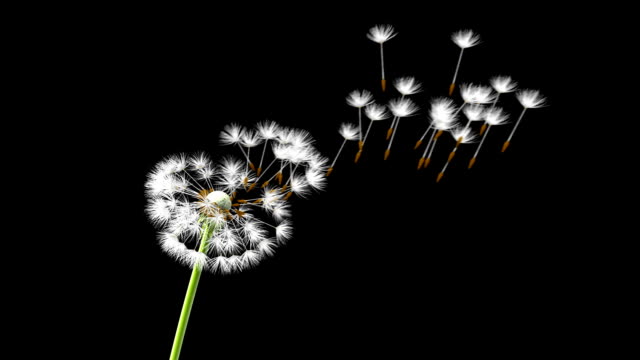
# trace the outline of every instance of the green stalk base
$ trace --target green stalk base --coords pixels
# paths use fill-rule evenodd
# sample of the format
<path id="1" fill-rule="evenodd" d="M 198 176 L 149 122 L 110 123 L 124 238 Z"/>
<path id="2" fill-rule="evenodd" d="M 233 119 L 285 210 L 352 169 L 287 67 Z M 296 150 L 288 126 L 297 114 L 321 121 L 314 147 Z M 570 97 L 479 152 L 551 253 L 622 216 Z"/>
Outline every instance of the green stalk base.
<path id="1" fill-rule="evenodd" d="M 178 360 L 179 358 L 183 342 L 192 307 L 202 271 L 202 267 L 194 266 L 183 305 L 170 357 L 170 360 Z M 202 225 L 203 233 L 199 249 L 198 252 L 204 252 L 206 248 L 206 242 L 215 230 L 215 225 L 205 220 Z"/>

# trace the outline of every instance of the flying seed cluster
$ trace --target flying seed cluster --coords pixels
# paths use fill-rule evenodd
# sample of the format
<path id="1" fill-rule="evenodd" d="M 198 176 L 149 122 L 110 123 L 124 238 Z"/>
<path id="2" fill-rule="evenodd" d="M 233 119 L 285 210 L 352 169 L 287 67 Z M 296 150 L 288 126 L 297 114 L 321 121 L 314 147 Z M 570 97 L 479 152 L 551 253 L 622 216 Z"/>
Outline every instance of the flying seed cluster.
<path id="1" fill-rule="evenodd" d="M 455 145 L 449 153 L 447 161 L 436 177 L 437 183 L 441 180 L 461 145 L 474 144 L 480 138 L 474 154 L 467 165 L 470 170 L 473 166 L 492 126 L 507 124 L 509 116 L 499 105 L 500 95 L 516 92 L 516 97 L 523 109 L 510 134 L 502 146 L 502 153 L 506 150 L 526 110 L 545 106 L 545 99 L 537 90 L 517 90 L 517 84 L 508 76 L 496 76 L 489 79 L 489 86 L 465 83 L 459 87 L 462 102 L 459 106 L 452 98 L 460 72 L 464 50 L 475 46 L 480 43 L 480 36 L 471 30 L 461 30 L 452 34 L 451 39 L 460 49 L 453 77 L 448 93 L 449 97 L 437 97 L 430 100 L 426 129 L 417 140 L 414 149 L 419 150 L 428 136 L 426 146 L 417 160 L 417 170 L 426 169 L 431 162 L 436 146 L 444 133 L 450 134 Z M 386 133 L 387 147 L 384 153 L 384 161 L 390 157 L 392 147 L 401 119 L 417 115 L 419 106 L 409 97 L 422 91 L 422 84 L 412 77 L 404 77 L 394 80 L 393 85 L 400 96 L 384 104 L 376 104 L 372 92 L 365 90 L 356 90 L 347 95 L 347 103 L 358 109 L 358 126 L 344 122 L 339 128 L 344 140 L 325 176 L 328 176 L 334 171 L 334 167 L 348 140 L 358 140 L 358 149 L 354 162 L 358 162 L 362 155 L 365 143 L 373 123 L 390 118 L 387 109 L 393 115 L 391 123 Z M 382 79 L 381 83 L 382 91 L 386 91 L 383 44 L 397 35 L 393 27 L 389 25 L 377 25 L 370 29 L 367 37 L 380 45 L 380 52 Z M 362 108 L 369 121 L 365 135 L 363 136 Z M 474 123 L 482 123 L 479 129 L 475 129 Z"/>

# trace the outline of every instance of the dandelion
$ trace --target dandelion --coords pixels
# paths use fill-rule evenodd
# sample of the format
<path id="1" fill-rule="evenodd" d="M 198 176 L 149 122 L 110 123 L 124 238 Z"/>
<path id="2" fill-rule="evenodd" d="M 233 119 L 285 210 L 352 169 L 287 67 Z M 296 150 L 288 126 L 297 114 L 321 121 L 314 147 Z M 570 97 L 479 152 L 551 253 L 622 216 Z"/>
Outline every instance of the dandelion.
<path id="1" fill-rule="evenodd" d="M 161 228 L 159 238 L 162 249 L 172 257 L 193 269 L 172 351 L 172 358 L 177 358 L 180 352 L 188 318 L 202 270 L 223 273 L 238 272 L 256 265 L 265 257 L 270 254 L 264 250 L 275 247 L 275 240 L 269 236 L 265 226 L 266 222 L 253 213 L 253 208 L 247 202 L 233 202 L 229 194 L 242 190 L 242 166 L 238 166 L 234 160 L 228 159 L 217 167 L 200 157 L 192 158 L 190 168 L 181 167 L 182 158 L 177 155 L 159 163 L 150 173 L 146 184 L 148 200 L 147 213 L 152 222 Z M 281 197 L 276 202 L 283 201 Z"/>
<path id="2" fill-rule="evenodd" d="M 309 135 L 287 128 L 292 135 L 290 143 L 278 145 L 292 148 L 289 153 L 304 153 L 304 156 L 292 156 L 289 164 L 297 163 L 290 174 L 291 183 L 290 190 L 285 191 L 280 187 L 266 187 L 258 194 L 246 185 L 256 183 L 257 178 L 254 169 L 249 166 L 249 160 L 243 161 L 230 156 L 222 158 L 214 164 L 206 154 L 184 155 L 175 155 L 159 162 L 149 173 L 145 184 L 147 203 L 146 212 L 150 220 L 159 230 L 158 238 L 162 250 L 182 264 L 190 267 L 192 271 L 172 348 L 171 359 L 178 359 L 182 346 L 190 313 L 202 272 L 206 271 L 223 274 L 238 272 L 254 267 L 273 254 L 276 248 L 292 237 L 292 226 L 289 219 L 291 212 L 287 199 L 293 194 L 304 196 L 314 189 L 322 189 L 326 180 L 317 174 L 325 173 L 327 161 L 311 145 L 312 140 Z M 261 132 L 254 133 L 234 124 L 225 127 L 220 138 L 223 144 L 236 144 L 246 157 L 245 151 L 241 145 L 251 148 L 261 142 L 265 134 Z"/>
<path id="3" fill-rule="evenodd" d="M 367 35 L 368 38 L 373 41 L 380 44 L 380 50 L 381 70 L 382 74 L 381 79 L 381 86 L 383 93 L 386 89 L 386 85 L 384 63 L 384 55 L 383 44 L 387 41 L 396 36 L 397 34 L 392 26 L 388 25 L 376 25 L 370 29 Z"/>
<path id="4" fill-rule="evenodd" d="M 403 77 L 398 79 L 394 82 L 394 86 L 401 95 L 401 99 L 403 99 L 407 96 L 415 94 L 422 90 L 422 85 L 413 77 Z M 389 140 L 392 134 L 395 129 L 397 118 L 394 118 L 389 129 L 388 130 L 386 139 Z"/>
<path id="5" fill-rule="evenodd" d="M 505 152 L 519 124 L 523 117 L 526 110 L 529 109 L 539 108 L 545 106 L 546 99 L 541 95 L 539 91 L 535 90 L 520 90 L 516 95 L 517 99 L 523 107 L 523 109 L 514 127 L 507 140 L 503 145 L 502 152 Z"/>
<path id="6" fill-rule="evenodd" d="M 389 118 L 389 115 L 384 106 L 376 104 L 369 104 L 365 109 L 365 113 L 366 117 L 370 120 L 368 128 L 362 141 L 362 145 L 356 155 L 354 162 L 357 163 L 361 156 L 363 149 L 364 144 L 365 144 L 367 139 L 373 123 L 382 120 Z"/>
<path id="7" fill-rule="evenodd" d="M 347 123 L 342 123 L 339 132 L 344 139 L 338 152 L 330 166 L 326 174 L 327 177 L 332 173 L 337 160 L 341 153 L 347 141 L 354 141 L 360 137 L 360 133 L 358 129 L 355 125 Z"/>
<path id="8" fill-rule="evenodd" d="M 391 147 L 399 126 L 400 120 L 405 117 L 409 117 L 414 115 L 419 109 L 410 99 L 398 99 L 392 100 L 389 104 L 390 111 L 395 117 L 395 121 L 397 121 L 393 134 L 387 148 L 385 152 L 384 159 L 385 161 L 389 156 Z"/>
<path id="9" fill-rule="evenodd" d="M 351 106 L 358 108 L 358 115 L 359 143 L 359 148 L 361 149 L 363 145 L 362 138 L 362 108 L 368 105 L 373 102 L 373 96 L 369 91 L 365 90 L 360 91 L 356 90 L 347 95 L 347 103 Z"/>
<path id="10" fill-rule="evenodd" d="M 479 35 L 475 34 L 472 30 L 460 30 L 460 31 L 453 33 L 451 38 L 454 43 L 461 49 L 460 52 L 459 57 L 456 68 L 454 74 L 452 82 L 449 89 L 449 96 L 452 96 L 455 86 L 456 80 L 459 70 L 464 50 L 464 49 L 469 48 L 478 44 L 479 42 Z"/>
<path id="11" fill-rule="evenodd" d="M 502 108 L 497 107 L 493 107 L 486 111 L 483 116 L 485 121 L 481 129 L 480 134 L 482 137 L 480 142 L 474 154 L 469 163 L 468 168 L 471 169 L 475 163 L 478 155 L 491 126 L 497 125 L 501 125 L 507 123 L 508 115 L 504 113 Z"/>
<path id="12" fill-rule="evenodd" d="M 423 167 L 426 168 L 429 164 L 431 159 L 431 155 L 439 137 L 446 131 L 454 127 L 457 120 L 457 113 L 455 110 L 455 106 L 452 100 L 447 98 L 437 98 L 432 101 L 429 114 L 431 119 L 431 124 L 416 144 L 415 149 L 417 149 L 421 144 L 423 140 L 431 129 L 434 130 L 426 147 L 422 156 L 419 161 L 418 170 Z"/>
<path id="13" fill-rule="evenodd" d="M 450 153 L 447 161 L 440 173 L 438 174 L 436 182 L 439 182 L 442 178 L 448 166 L 454 157 L 458 148 L 459 148 L 460 144 L 465 144 L 473 142 L 477 135 L 471 133 L 471 129 L 467 127 L 463 128 L 459 127 L 452 130 L 451 133 L 454 139 L 456 139 L 456 143 L 454 149 Z"/>

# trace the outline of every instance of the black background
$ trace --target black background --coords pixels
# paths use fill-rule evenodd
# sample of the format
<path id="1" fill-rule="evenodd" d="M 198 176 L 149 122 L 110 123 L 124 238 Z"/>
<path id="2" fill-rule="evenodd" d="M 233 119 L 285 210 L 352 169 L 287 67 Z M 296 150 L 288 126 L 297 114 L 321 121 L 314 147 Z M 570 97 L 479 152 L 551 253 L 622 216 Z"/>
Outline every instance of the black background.
<path id="1" fill-rule="evenodd" d="M 387 79 L 413 75 L 424 84 L 425 91 L 413 97 L 422 109 L 418 116 L 403 120 L 389 160 L 383 162 L 385 124 L 375 124 L 359 165 L 352 162 L 357 144 L 349 143 L 331 176 L 327 191 L 294 201 L 294 239 L 255 269 L 228 276 L 202 274 L 182 353 L 182 359 L 209 358 L 225 350 L 237 354 L 304 347 L 299 357 L 322 352 L 332 354 L 345 343 L 359 349 L 381 349 L 401 339 L 395 350 L 420 351 L 426 342 L 456 343 L 455 337 L 466 331 L 495 339 L 468 346 L 491 346 L 496 338 L 523 347 L 535 347 L 537 330 L 566 310 L 563 295 L 571 286 L 572 270 L 566 268 L 568 244 L 559 242 L 556 228 L 567 205 L 557 170 L 558 146 L 564 136 L 557 111 L 562 101 L 556 77 L 561 56 L 557 51 L 557 14 L 549 9 L 471 8 L 452 6 L 445 9 L 383 8 L 376 14 L 339 9 L 253 8 L 251 17 L 244 11 L 215 11 L 152 9 L 119 14 L 102 35 L 109 48 L 99 55 L 108 65 L 104 71 L 119 88 L 107 97 L 113 111 L 106 127 L 113 132 L 114 167 L 127 174 L 124 237 L 128 251 L 117 255 L 118 290 L 109 294 L 132 314 L 125 325 L 132 335 L 130 351 L 145 358 L 167 358 L 191 271 L 164 255 L 156 242 L 156 231 L 145 217 L 144 180 L 153 165 L 167 155 L 205 151 L 216 157 L 237 151 L 218 145 L 218 135 L 224 125 L 233 122 L 251 126 L 265 118 L 310 131 L 324 155 L 333 158 L 341 142 L 337 129 L 343 121 L 357 122 L 357 111 L 345 104 L 345 96 L 354 89 L 370 89 L 381 104 L 396 96 L 395 89 L 380 93 L 378 46 L 364 36 L 373 24 L 392 24 L 400 34 L 384 45 Z M 432 164 L 427 170 L 415 171 L 419 153 L 412 150 L 417 138 L 425 130 L 429 98 L 446 95 L 460 50 L 450 40 L 450 33 L 467 27 L 481 34 L 482 44 L 465 51 L 458 82 L 488 83 L 489 76 L 510 75 L 524 88 L 539 89 L 549 100 L 549 107 L 528 111 L 506 153 L 499 151 L 513 124 L 493 128 L 473 170 L 465 169 L 475 147 L 463 146 L 440 184 L 434 180 L 454 144 L 450 137 L 439 143 Z M 501 103 L 514 119 L 521 109 L 512 93 L 501 98 Z"/>

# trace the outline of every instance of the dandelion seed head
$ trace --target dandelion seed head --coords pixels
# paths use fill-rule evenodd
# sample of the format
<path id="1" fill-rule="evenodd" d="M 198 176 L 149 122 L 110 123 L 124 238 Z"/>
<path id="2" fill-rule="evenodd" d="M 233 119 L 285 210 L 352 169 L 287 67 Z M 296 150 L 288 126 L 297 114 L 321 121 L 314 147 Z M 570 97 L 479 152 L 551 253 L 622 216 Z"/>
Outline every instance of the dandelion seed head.
<path id="1" fill-rule="evenodd" d="M 394 82 L 394 86 L 400 94 L 407 96 L 420 92 L 422 87 L 420 83 L 413 77 L 401 77 Z"/>
<path id="2" fill-rule="evenodd" d="M 241 126 L 237 124 L 231 124 L 225 126 L 220 134 L 220 141 L 222 145 L 231 145 L 240 143 L 242 139 L 242 134 L 244 133 L 245 129 Z"/>
<path id="3" fill-rule="evenodd" d="M 258 123 L 256 127 L 261 137 L 266 140 L 272 140 L 277 138 L 281 130 L 280 126 L 276 122 L 272 121 L 264 121 L 259 123 Z"/>
<path id="4" fill-rule="evenodd" d="M 146 212 L 150 219 L 156 226 L 160 226 L 165 224 L 171 219 L 172 215 L 171 207 L 169 202 L 164 199 L 160 198 L 156 198 L 149 201 L 146 208 Z"/>
<path id="5" fill-rule="evenodd" d="M 276 221 L 280 222 L 287 218 L 291 216 L 291 212 L 290 205 L 283 203 L 280 202 L 275 205 L 274 205 L 272 210 L 272 214 Z"/>
<path id="6" fill-rule="evenodd" d="M 366 117 L 373 121 L 377 121 L 386 119 L 390 116 L 386 109 L 386 107 L 382 105 L 372 103 L 372 104 L 367 105 L 365 109 L 365 113 Z"/>
<path id="7" fill-rule="evenodd" d="M 275 189 L 271 187 L 268 187 L 263 190 L 262 195 L 262 205 L 265 210 L 271 212 L 278 206 L 282 204 L 283 200 L 283 196 L 280 192 Z"/>
<path id="8" fill-rule="evenodd" d="M 204 253 L 193 250 L 187 250 L 184 254 L 183 252 L 182 260 L 184 264 L 192 268 L 198 268 L 202 269 L 206 267 L 208 263 L 208 256 Z"/>
<path id="9" fill-rule="evenodd" d="M 203 153 L 199 153 L 199 154 L 194 155 L 189 158 L 189 164 L 193 170 L 202 170 L 206 168 L 210 167 L 210 161 L 207 155 Z"/>
<path id="10" fill-rule="evenodd" d="M 263 228 L 259 222 L 249 220 L 244 223 L 243 231 L 246 238 L 250 243 L 257 244 L 266 239 L 267 231 Z"/>
<path id="11" fill-rule="evenodd" d="M 188 164 L 188 160 L 186 156 L 187 155 L 181 154 L 176 156 L 172 157 L 170 161 L 173 163 L 173 171 L 174 173 L 178 173 L 182 172 L 187 168 Z"/>
<path id="12" fill-rule="evenodd" d="M 244 146 L 249 148 L 254 147 L 262 143 L 263 139 L 261 138 L 259 133 L 253 131 L 248 130 L 244 132 L 243 132 L 241 136 L 241 144 Z"/>
<path id="13" fill-rule="evenodd" d="M 483 114 L 485 110 L 484 106 L 475 104 L 472 105 L 466 106 L 465 106 L 462 111 L 468 119 L 470 121 L 478 121 L 483 120 Z"/>
<path id="14" fill-rule="evenodd" d="M 237 159 L 230 156 L 227 156 L 222 159 L 218 168 L 218 170 L 222 176 L 229 177 L 237 177 L 241 172 L 244 166 L 243 162 Z"/>
<path id="15" fill-rule="evenodd" d="M 455 114 L 456 112 L 456 108 L 455 104 L 452 99 L 446 98 L 437 98 L 432 100 L 429 114 L 432 121 L 437 122 L 448 124 L 455 122 L 457 118 Z"/>
<path id="16" fill-rule="evenodd" d="M 546 102 L 546 98 L 543 97 L 538 90 L 522 90 L 516 93 L 516 97 L 521 104 L 525 108 L 539 108 L 545 106 Z"/>
<path id="17" fill-rule="evenodd" d="M 407 117 L 414 115 L 419 109 L 415 103 L 409 99 L 394 99 L 389 102 L 389 108 L 393 115 L 400 118 Z"/>
<path id="18" fill-rule="evenodd" d="M 496 76 L 490 79 L 490 83 L 494 90 L 499 93 L 509 93 L 515 91 L 517 87 L 517 83 L 512 80 L 510 76 Z"/>
<path id="19" fill-rule="evenodd" d="M 301 149 L 311 147 L 314 141 L 311 135 L 308 131 L 300 129 L 290 129 L 289 132 L 288 144 L 289 143 L 296 149 Z"/>
<path id="20" fill-rule="evenodd" d="M 370 91 L 364 90 L 353 90 L 347 97 L 347 103 L 351 106 L 358 108 L 361 108 L 373 102 L 373 96 Z"/>
<path id="21" fill-rule="evenodd" d="M 502 108 L 497 107 L 493 107 L 493 108 L 486 111 L 484 115 L 484 118 L 487 124 L 492 125 L 500 125 L 504 124 L 508 122 L 508 115 L 504 112 Z"/>
<path id="22" fill-rule="evenodd" d="M 209 180 L 213 178 L 215 174 L 214 168 L 206 167 L 202 169 L 201 169 L 196 172 L 196 178 L 199 180 Z"/>
<path id="23" fill-rule="evenodd" d="M 148 201 L 145 211 L 152 224 L 160 229 L 159 242 L 164 252 L 186 266 L 221 273 L 240 271 L 256 265 L 265 257 L 273 254 L 277 246 L 290 236 L 290 224 L 287 220 L 291 215 L 291 208 L 286 199 L 292 194 L 306 197 L 313 189 L 322 190 L 327 182 L 325 175 L 328 161 L 313 147 L 313 137 L 305 130 L 283 128 L 272 122 L 263 122 L 253 130 L 247 130 L 235 124 L 226 126 L 219 137 L 223 143 L 253 147 L 268 139 L 275 141 L 264 150 L 273 150 L 273 155 L 282 165 L 273 169 L 284 173 L 280 186 L 265 186 L 254 190 L 258 175 L 248 162 L 247 152 L 243 161 L 229 155 L 213 163 L 206 154 L 200 153 L 189 156 L 181 154 L 169 157 L 161 161 L 149 172 L 145 186 Z"/>
<path id="24" fill-rule="evenodd" d="M 496 96 L 491 87 L 484 86 L 472 84 L 462 84 L 460 87 L 461 95 L 465 103 L 474 104 L 486 104 L 490 103 L 495 100 Z"/>
<path id="25" fill-rule="evenodd" d="M 357 140 L 359 137 L 360 132 L 357 126 L 353 124 L 347 123 L 342 123 L 339 131 L 342 136 L 347 140 Z"/>
<path id="26" fill-rule="evenodd" d="M 279 144 L 274 144 L 272 149 L 273 151 L 274 156 L 278 159 L 282 160 L 286 160 L 290 159 L 293 155 L 292 150 L 294 149 L 289 145 L 284 144 L 280 143 L 277 143 Z"/>
<path id="27" fill-rule="evenodd" d="M 277 246 L 272 239 L 265 239 L 260 242 L 257 247 L 260 253 L 264 255 L 265 256 L 272 256 Z"/>
<path id="28" fill-rule="evenodd" d="M 475 46 L 479 43 L 480 39 L 479 35 L 474 33 L 472 30 L 461 30 L 452 34 L 451 38 L 454 43 L 463 49 Z"/>
<path id="29" fill-rule="evenodd" d="M 432 122 L 432 126 L 437 130 L 439 130 L 446 131 L 456 127 L 457 126 L 457 122 L 453 122 L 436 120 Z"/>
<path id="30" fill-rule="evenodd" d="M 327 177 L 325 176 L 326 172 L 326 167 L 321 167 L 319 168 L 308 168 L 305 173 L 306 181 L 311 187 L 317 190 L 324 190 L 326 186 L 327 181 Z"/>
<path id="31" fill-rule="evenodd" d="M 172 158 L 168 158 L 158 163 L 152 172 L 149 176 L 150 177 L 152 176 L 156 178 L 161 177 L 165 177 L 170 175 L 174 173 L 174 162 L 170 159 Z"/>
<path id="32" fill-rule="evenodd" d="M 464 144 L 468 143 L 472 143 L 476 138 L 477 136 L 476 134 L 472 132 L 471 128 L 467 127 L 457 127 L 453 129 L 450 132 L 453 138 L 457 141 L 459 141 Z"/>
<path id="33" fill-rule="evenodd" d="M 291 189 L 292 192 L 301 197 L 304 197 L 310 193 L 311 191 L 309 184 L 304 176 L 303 176 L 296 175 L 291 177 L 290 185 Z"/>
<path id="34" fill-rule="evenodd" d="M 293 233 L 293 228 L 290 222 L 291 221 L 285 220 L 276 227 L 276 240 L 281 244 L 285 242 L 291 238 Z"/>
<path id="35" fill-rule="evenodd" d="M 306 163 L 306 162 L 310 161 L 314 153 L 314 149 L 307 146 L 292 146 L 291 151 L 289 156 L 289 160 L 294 164 Z"/>
<path id="36" fill-rule="evenodd" d="M 180 241 L 178 236 L 172 233 L 159 233 L 159 241 L 162 249 L 169 254 L 174 255 L 178 255 L 182 253 L 187 250 L 185 244 Z"/>
<path id="37" fill-rule="evenodd" d="M 394 29 L 391 25 L 377 25 L 369 29 L 368 38 L 373 41 L 381 44 L 389 40 L 397 35 Z"/>
<path id="38" fill-rule="evenodd" d="M 258 264 L 262 258 L 262 257 L 259 252 L 258 252 L 254 250 L 248 250 L 241 256 L 242 264 L 243 262 L 243 267 L 252 267 Z"/>
<path id="39" fill-rule="evenodd" d="M 307 165 L 308 165 L 309 169 L 311 169 L 315 171 L 319 171 L 323 172 L 326 171 L 328 165 L 329 159 L 325 157 L 320 155 L 316 151 L 310 158 Z"/>

